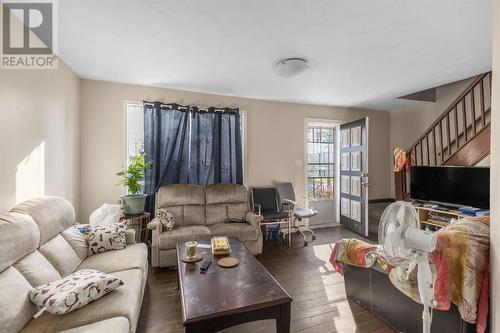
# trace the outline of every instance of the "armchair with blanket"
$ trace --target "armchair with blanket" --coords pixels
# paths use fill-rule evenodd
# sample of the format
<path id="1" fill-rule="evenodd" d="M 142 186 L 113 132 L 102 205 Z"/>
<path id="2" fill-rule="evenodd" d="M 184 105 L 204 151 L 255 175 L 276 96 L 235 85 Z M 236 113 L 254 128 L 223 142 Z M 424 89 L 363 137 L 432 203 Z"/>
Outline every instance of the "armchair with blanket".
<path id="1" fill-rule="evenodd" d="M 430 257 L 436 269 L 436 277 L 434 294 L 437 304 L 434 311 L 433 330 L 459 333 L 472 332 L 482 333 L 487 331 L 489 286 L 489 217 L 468 217 L 451 224 L 437 232 L 437 247 Z M 367 243 L 358 239 L 344 239 L 335 243 L 331 256 L 330 261 L 336 271 L 345 275 L 346 294 L 388 324 L 400 331 L 409 332 L 421 332 L 421 322 L 418 303 L 420 299 L 418 293 L 416 267 L 392 267 L 385 258 L 385 254 L 379 246 Z"/>

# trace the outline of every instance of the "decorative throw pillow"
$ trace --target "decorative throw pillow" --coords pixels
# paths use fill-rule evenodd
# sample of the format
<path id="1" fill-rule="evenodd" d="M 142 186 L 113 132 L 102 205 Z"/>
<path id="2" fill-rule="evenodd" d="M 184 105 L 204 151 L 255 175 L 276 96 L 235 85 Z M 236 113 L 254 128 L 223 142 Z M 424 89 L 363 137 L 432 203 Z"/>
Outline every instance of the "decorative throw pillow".
<path id="1" fill-rule="evenodd" d="M 82 269 L 62 279 L 51 282 L 33 289 L 29 292 L 30 300 L 39 307 L 53 314 L 65 314 L 80 308 L 96 300 L 120 286 L 123 285 L 123 281 L 111 275 L 91 269 Z"/>
<path id="2" fill-rule="evenodd" d="M 176 220 L 174 216 L 168 211 L 165 209 L 157 209 L 157 213 L 156 215 L 162 225 L 163 229 L 162 231 L 170 231 L 174 229 Z"/>
<path id="3" fill-rule="evenodd" d="M 89 246 L 89 255 L 106 252 L 107 251 L 124 249 L 126 246 L 126 223 L 115 223 L 110 225 L 104 226 L 93 226 L 90 230 L 88 238 Z"/>

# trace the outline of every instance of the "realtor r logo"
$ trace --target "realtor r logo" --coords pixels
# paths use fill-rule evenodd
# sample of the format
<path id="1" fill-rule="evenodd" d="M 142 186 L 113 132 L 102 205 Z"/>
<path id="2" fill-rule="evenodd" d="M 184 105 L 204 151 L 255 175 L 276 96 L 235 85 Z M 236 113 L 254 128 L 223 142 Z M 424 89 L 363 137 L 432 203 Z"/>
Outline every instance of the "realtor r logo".
<path id="1" fill-rule="evenodd" d="M 55 0 L 31 0 L 30 2 L 15 0 L 4 1 L 0 1 L 1 5 L 2 31 L 2 53 L 0 65 L 0 69 L 57 69 L 58 59 L 56 55 L 57 47 L 57 36 L 56 32 L 57 24 L 56 5 Z"/>

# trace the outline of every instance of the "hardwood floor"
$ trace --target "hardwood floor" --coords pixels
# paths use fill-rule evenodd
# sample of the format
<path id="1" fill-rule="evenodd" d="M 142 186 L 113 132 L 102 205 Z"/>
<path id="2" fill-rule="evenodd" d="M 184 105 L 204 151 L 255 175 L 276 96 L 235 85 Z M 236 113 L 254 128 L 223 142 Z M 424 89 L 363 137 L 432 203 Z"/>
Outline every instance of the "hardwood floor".
<path id="1" fill-rule="evenodd" d="M 347 237 L 360 237 L 342 227 L 333 227 L 317 230 L 317 239 L 307 247 L 303 247 L 303 243 L 299 237 L 294 236 L 295 242 L 293 248 L 288 248 L 279 241 L 265 241 L 263 254 L 258 258 L 261 262 L 292 297 L 292 317 L 291 328 L 292 332 L 336 332 L 383 333 L 394 332 L 383 323 L 355 303 L 346 299 L 342 276 L 334 271 L 328 260 L 331 252 L 332 245 L 336 240 Z M 177 287 L 177 275 L 175 270 L 169 269 L 162 269 L 155 271 L 151 271 L 149 276 L 137 332 L 142 333 L 155 333 L 184 332 L 181 316 L 181 307 Z M 228 333 L 242 333 L 275 332 L 275 325 L 273 321 L 260 321 L 232 327 L 221 332 Z"/>

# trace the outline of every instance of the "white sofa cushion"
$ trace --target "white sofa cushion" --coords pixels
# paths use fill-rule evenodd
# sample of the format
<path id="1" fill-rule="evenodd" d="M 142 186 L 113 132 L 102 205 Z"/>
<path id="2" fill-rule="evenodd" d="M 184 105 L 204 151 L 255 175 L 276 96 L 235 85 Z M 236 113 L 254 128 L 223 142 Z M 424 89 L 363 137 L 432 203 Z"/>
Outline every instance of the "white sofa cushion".
<path id="1" fill-rule="evenodd" d="M 88 243 L 76 226 L 73 225 L 61 232 L 62 237 L 64 238 L 73 249 L 77 255 L 81 259 L 79 260 L 84 260 L 88 255 Z"/>
<path id="2" fill-rule="evenodd" d="M 33 288 L 24 277 L 13 267 L 9 267 L 0 273 L 0 331 L 3 333 L 16 333 L 31 320 L 32 316 L 38 311 L 36 306 L 29 301 L 29 291 Z"/>
<path id="3" fill-rule="evenodd" d="M 82 260 L 79 258 L 75 251 L 65 239 L 59 234 L 48 241 L 39 248 L 39 252 L 46 257 L 49 262 L 55 267 L 62 277 L 64 277 L 74 272 L 79 265 L 80 265 Z"/>
<path id="4" fill-rule="evenodd" d="M 52 264 L 37 250 L 36 250 L 23 258 L 17 262 L 13 265 L 27 280 L 33 287 L 37 287 L 62 278 L 62 277 Z"/>
<path id="5" fill-rule="evenodd" d="M 31 199 L 23 202 L 11 209 L 11 212 L 18 212 L 30 215 L 39 228 L 40 241 L 40 245 L 43 244 L 67 228 L 73 225 L 75 221 L 75 212 L 73 207 L 70 202 L 63 198 L 52 196 L 45 196 Z"/>
<path id="6" fill-rule="evenodd" d="M 38 226 L 29 215 L 14 212 L 10 212 L 0 216 L 0 272 L 4 270 L 17 261 L 38 248 L 40 239 Z"/>
<path id="7" fill-rule="evenodd" d="M 90 256 L 82 262 L 78 269 L 95 269 L 106 273 L 110 273 L 132 269 L 139 269 L 144 273 L 147 269 L 147 254 L 148 256 L 147 246 L 143 243 L 138 243 L 136 244 L 128 245 L 125 249 L 118 251 L 111 251 Z"/>
<path id="8" fill-rule="evenodd" d="M 126 317 L 116 317 L 110 319 L 104 320 L 94 323 L 70 329 L 64 330 L 57 333 L 129 333 L 129 323 Z"/>

